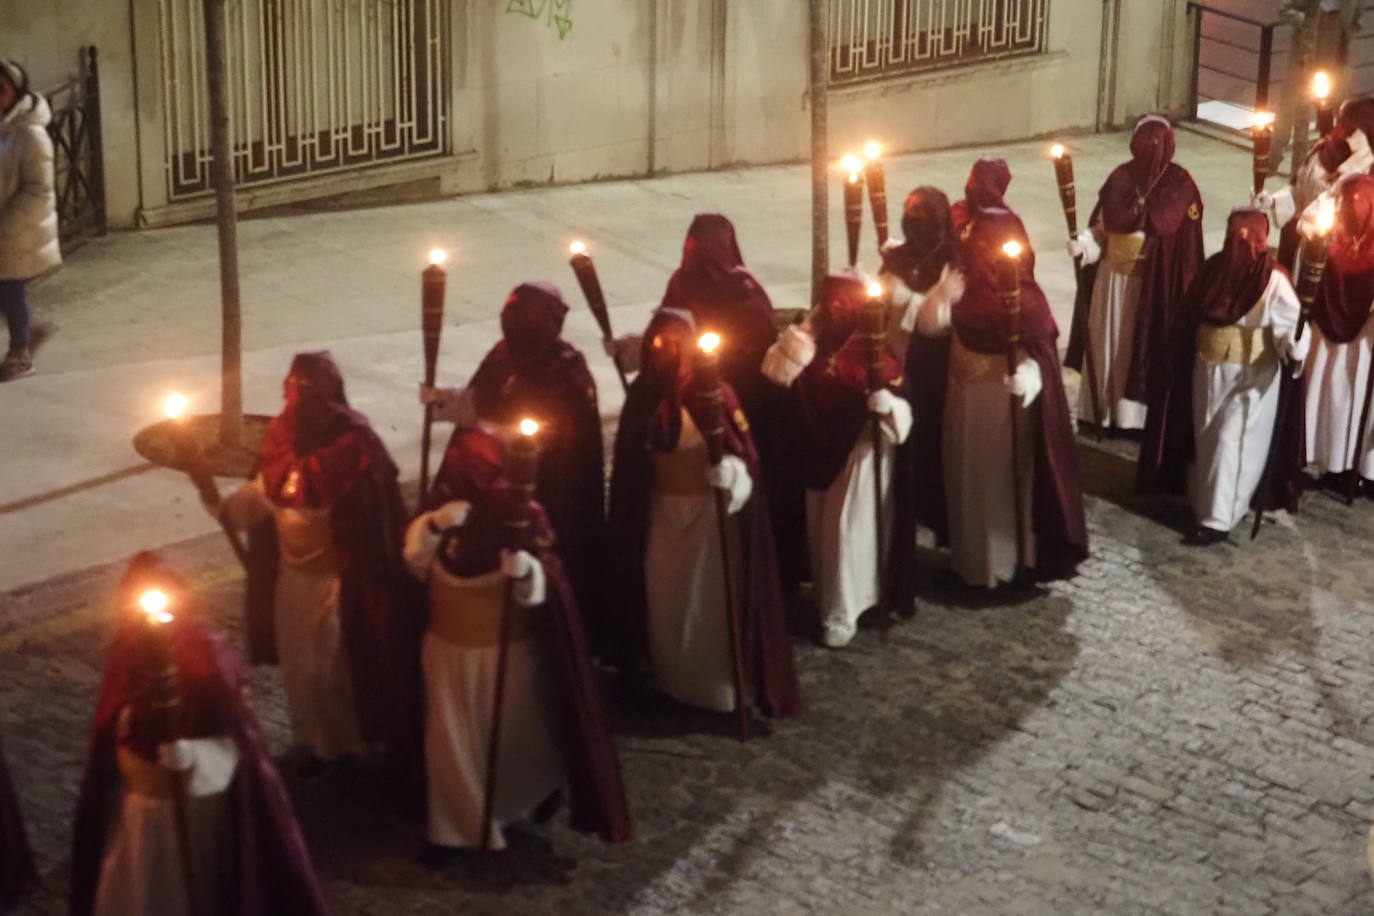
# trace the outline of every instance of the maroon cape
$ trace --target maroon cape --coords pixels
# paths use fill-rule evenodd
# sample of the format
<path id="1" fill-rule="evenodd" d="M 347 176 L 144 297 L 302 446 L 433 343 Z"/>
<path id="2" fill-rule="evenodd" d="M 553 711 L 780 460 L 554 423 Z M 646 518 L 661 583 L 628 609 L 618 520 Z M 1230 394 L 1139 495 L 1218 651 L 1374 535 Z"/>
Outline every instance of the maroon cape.
<path id="1" fill-rule="evenodd" d="M 195 611 L 183 586 L 170 573 L 151 572 L 143 554 L 130 569 L 132 574 L 144 561 L 143 578 L 126 577 L 125 598 L 132 601 L 133 585 L 155 584 L 174 595 L 178 616 L 164 628 L 181 687 L 180 732 L 185 737 L 227 736 L 234 740 L 240 758 L 230 789 L 236 835 L 236 898 L 228 909 L 243 916 L 328 913 L 328 909 L 286 791 L 271 760 L 254 714 L 243 700 L 249 677 L 240 659 L 222 639 L 194 621 Z M 156 740 L 140 729 L 143 677 L 140 672 L 148 627 L 133 619 L 122 624 L 110 648 L 91 732 L 75 817 L 72 867 L 71 914 L 85 916 L 93 911 L 110 816 L 116 809 L 120 779 L 115 760 L 116 729 L 121 709 L 133 708 L 131 749 L 148 759 L 155 759 Z"/>
<path id="2" fill-rule="evenodd" d="M 952 309 L 953 330 L 963 345 L 976 352 L 1001 357 L 1006 351 L 997 269 L 1001 245 L 1014 238 L 1023 245 L 1020 278 L 1020 348 L 1040 367 L 1043 389 L 1029 413 L 1035 456 L 1031 523 L 1036 536 L 1037 552 L 1034 576 L 1041 581 L 1071 578 L 1088 554 L 1088 541 L 1077 453 L 1056 345 L 1058 331 L 1045 297 L 1034 278 L 1034 252 L 1017 216 L 1007 210 L 989 209 L 976 216 L 966 231 L 960 257 L 966 275 L 966 291 Z M 913 408 L 932 435 L 915 443 L 917 467 L 938 467 L 941 462 L 943 412 L 949 376 L 936 380 L 923 372 L 919 387 L 913 390 Z M 932 499 L 939 502 L 939 513 L 927 521 L 947 536 L 943 476 L 931 481 Z M 921 339 L 913 358 L 926 357 L 941 344 L 947 352 L 949 342 Z"/>
<path id="3" fill-rule="evenodd" d="M 0 747 L 0 908 L 8 907 L 29 891 L 37 887 L 39 881 L 33 860 L 22 818 L 4 754 Z"/>
<path id="4" fill-rule="evenodd" d="M 616 617 L 611 628 L 619 637 L 614 658 L 625 670 L 633 670 L 646 655 L 646 584 L 644 564 L 654 479 L 652 451 L 674 447 L 678 433 L 676 405 L 685 405 L 700 428 L 705 424 L 699 412 L 700 392 L 691 376 L 671 368 L 665 379 L 651 369 L 641 372 L 629 388 L 617 431 L 608 513 L 615 549 L 612 557 L 611 604 Z M 743 460 L 756 483 L 753 497 L 735 517 L 740 534 L 741 608 L 747 679 L 754 685 L 755 699 L 766 715 L 782 717 L 800 714 L 802 706 L 787 626 L 765 493 L 760 485 L 761 467 L 748 424 L 734 391 L 723 382 L 725 450 Z M 674 324 L 683 338 L 692 332 L 681 327 L 690 321 L 659 310 L 646 333 L 646 351 L 656 333 Z"/>
<path id="5" fill-rule="evenodd" d="M 520 502 L 499 476 L 502 447 L 496 438 L 478 430 L 467 430 L 454 464 L 465 468 L 454 486 L 465 489 L 473 508 L 463 527 L 447 532 L 437 553 L 447 572 L 467 578 L 490 572 L 499 566 L 501 550 L 526 550 L 543 565 L 547 586 L 547 598 L 539 619 L 548 623 L 541 635 L 555 673 L 556 697 L 562 705 L 560 741 L 569 788 L 572 827 L 580 832 L 597 833 L 608 842 L 627 842 L 634 838 L 619 761 L 611 735 L 601 691 L 575 595 L 558 553 L 555 530 L 540 504 Z M 486 483 L 479 491 L 473 484 Z"/>
<path id="6" fill-rule="evenodd" d="M 513 422 L 529 416 L 541 423 L 536 499 L 543 505 L 559 538 L 560 554 L 582 607 L 597 607 L 604 603 L 606 537 L 603 435 L 595 383 L 581 352 L 558 337 L 567 308 L 556 288 L 544 283 L 527 283 L 513 291 L 501 315 L 505 337 L 487 355 L 470 381 L 480 417 L 499 422 Z M 423 508 L 434 508 L 451 498 L 433 490 Z M 441 468 L 436 479 L 445 477 Z"/>
<path id="7" fill-rule="evenodd" d="M 406 572 L 401 552 L 407 513 L 399 488 L 398 472 L 385 447 L 362 414 L 348 408 L 341 377 L 328 354 L 300 354 L 292 364 L 286 409 L 269 423 L 257 462 L 269 500 L 283 507 L 328 507 L 341 584 L 339 613 L 360 726 L 367 741 L 383 741 L 412 768 L 418 765 L 421 736 L 419 650 L 422 627 L 406 609 L 414 606 L 414 582 Z M 274 600 L 279 563 L 274 522 L 269 520 L 250 532 L 251 554 L 246 628 L 252 663 L 275 663 Z M 289 392 L 294 387 L 304 393 L 293 397 Z"/>
<path id="8" fill-rule="evenodd" d="M 1089 225 L 1101 223 L 1109 233 L 1145 232 L 1140 296 L 1125 394 L 1129 398 L 1146 404 L 1167 392 L 1174 380 L 1174 357 L 1191 325 L 1179 313 L 1182 296 L 1203 263 L 1202 200 L 1190 173 L 1172 161 L 1175 148 L 1173 130 L 1166 119 L 1149 115 L 1137 123 L 1131 142 L 1132 160 L 1115 168 L 1102 188 Z M 1162 457 L 1162 429 L 1152 429 L 1147 422 L 1142 444 L 1137 486 L 1148 490 Z M 1064 364 L 1081 371 L 1085 343 L 1079 331 L 1088 322 L 1074 321 Z M 1089 310 L 1099 263 L 1082 269 L 1075 312 Z"/>
<path id="9" fill-rule="evenodd" d="M 1003 199 L 1012 179 L 1011 171 L 1006 161 L 998 157 L 985 156 L 979 158 L 972 167 L 965 186 L 965 198 L 955 203 L 951 209 L 953 228 L 961 235 L 970 222 L 981 212 L 988 210 L 1011 210 Z"/>
<path id="10" fill-rule="evenodd" d="M 789 395 L 785 428 L 790 435 L 788 452 L 808 489 L 826 490 L 843 469 L 859 440 L 871 434 L 872 416 L 867 406 L 869 392 L 866 335 L 857 327 L 866 296 L 862 283 L 854 276 L 832 275 L 825 280 L 811 323 L 818 343 L 814 359 L 788 389 Z M 913 470 L 911 463 L 897 456 L 891 485 L 896 503 L 887 553 L 889 569 L 882 599 L 887 607 L 909 612 L 915 595 L 915 514 L 910 498 L 915 488 L 908 479 Z M 897 397 L 909 398 L 900 362 L 893 352 L 883 351 L 883 375 L 887 389 Z M 873 500 L 871 492 L 860 497 Z"/>

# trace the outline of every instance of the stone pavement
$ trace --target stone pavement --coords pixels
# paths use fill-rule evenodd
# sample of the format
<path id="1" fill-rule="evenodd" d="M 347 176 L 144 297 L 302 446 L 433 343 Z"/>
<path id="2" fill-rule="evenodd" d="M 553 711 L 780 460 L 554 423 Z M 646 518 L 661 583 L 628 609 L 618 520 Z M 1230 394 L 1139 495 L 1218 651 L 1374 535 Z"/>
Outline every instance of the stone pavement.
<path id="1" fill-rule="evenodd" d="M 796 165 L 479 195 L 424 204 L 248 220 L 239 227 L 244 294 L 245 402 L 250 412 L 275 413 L 288 357 L 297 349 L 329 347 L 341 361 L 353 401 L 371 416 L 408 477 L 417 476 L 420 424 L 413 389 L 422 372 L 418 328 L 418 275 L 428 249 L 439 244 L 453 251 L 440 375 L 452 384 L 462 380 L 499 333 L 494 319 L 510 287 L 527 278 L 557 280 L 576 307 L 569 321 L 569 338 L 597 352 L 596 332 L 565 261 L 568 242 L 580 236 L 592 246 L 620 330 L 640 328 L 679 258 L 685 227 L 698 210 L 723 210 L 735 220 L 747 261 L 779 306 L 805 306 L 809 284 L 809 167 Z M 0 473 L 0 591 L 124 556 L 132 546 L 164 544 L 212 531 L 183 479 L 143 463 L 128 446 L 134 431 L 156 419 L 164 393 L 176 387 L 195 396 L 194 411 L 218 409 L 218 289 L 213 226 L 115 234 L 79 250 L 70 264 L 34 291 L 39 317 L 56 322 L 61 331 L 40 355 L 38 374 L 0 389 L 0 427 L 8 431 Z M 1066 342 L 1073 276 L 1062 248 L 1063 223 L 1045 141 L 999 147 L 1016 174 L 1007 199 L 1022 214 L 1039 252 L 1038 275 L 1051 298 Z M 1210 248 L 1217 248 L 1227 210 L 1248 193 L 1249 163 L 1243 150 L 1181 132 L 1178 158 L 1192 169 L 1206 198 Z M 972 159 L 986 149 L 899 156 L 888 163 L 892 212 L 898 213 L 905 188 L 932 183 L 958 197 Z M 1125 154 L 1124 135 L 1072 137 L 1085 220 L 1099 182 Z M 593 354 L 605 414 L 618 414 L 620 392 L 608 359 Z M 844 237 L 837 174 L 832 194 L 832 263 L 843 264 Z M 872 250 L 872 226 L 865 225 L 864 251 Z"/>
<path id="2" fill-rule="evenodd" d="M 867 630 L 844 652 L 798 646 L 808 713 L 743 746 L 721 733 L 723 724 L 664 709 L 620 708 L 616 723 L 639 838 L 633 844 L 609 848 L 558 827 L 525 837 L 503 860 L 433 876 L 412 864 L 422 831 L 397 813 L 371 774 L 293 788 L 305 829 L 340 914 L 638 914 L 919 914 L 1353 916 L 1374 912 L 1364 837 L 1374 813 L 1374 724 L 1368 699 L 1374 680 L 1374 573 L 1367 560 L 1374 510 L 1367 501 L 1350 510 L 1325 495 L 1310 495 L 1300 518 L 1268 526 L 1259 540 L 1202 551 L 1180 545 L 1178 513 L 1130 497 L 1131 462 L 1084 445 L 1093 554 L 1077 580 L 1010 604 L 957 591 L 924 590 L 921 613 L 883 644 Z M 75 783 L 110 617 L 109 594 L 119 569 L 102 566 L 6 596 L 0 638 L 3 733 L 47 886 L 22 912 L 61 914 Z M 214 622 L 237 635 L 240 576 L 216 538 L 198 538 L 166 550 L 207 601 Z M 274 747 L 283 751 L 287 733 L 278 675 L 259 669 L 255 699 Z"/>

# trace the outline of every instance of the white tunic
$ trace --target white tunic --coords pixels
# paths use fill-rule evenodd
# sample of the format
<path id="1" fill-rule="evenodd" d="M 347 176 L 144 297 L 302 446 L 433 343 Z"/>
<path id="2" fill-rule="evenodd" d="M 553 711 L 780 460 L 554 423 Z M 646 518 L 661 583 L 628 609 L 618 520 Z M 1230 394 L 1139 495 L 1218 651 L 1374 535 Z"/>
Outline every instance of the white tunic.
<path id="1" fill-rule="evenodd" d="M 480 846 L 499 650 L 496 640 L 476 645 L 454 640 L 437 619 L 439 615 L 471 615 L 460 629 L 498 633 L 501 601 L 507 579 L 499 570 L 472 577 L 457 577 L 446 571 L 434 557 L 441 538 L 427 528 L 428 514 L 415 519 L 408 528 L 405 550 L 407 564 L 418 577 L 429 581 L 431 590 L 431 625 L 423 640 L 421 658 L 426 690 L 425 747 L 429 841 L 442 846 L 476 848 Z M 521 819 L 564 784 L 565 767 L 556 739 L 553 689 L 542 642 L 527 632 L 509 645 L 490 848 L 498 850 L 507 847 L 501 826 Z M 530 580 L 512 583 L 512 598 L 520 608 L 536 608 L 546 600 L 543 568 L 536 562 Z"/>
<path id="2" fill-rule="evenodd" d="M 179 740 L 168 748 L 176 758 L 181 773 L 141 759 L 131 760 L 129 751 L 121 750 L 121 782 L 115 810 L 109 822 L 94 905 L 94 916 L 192 916 L 228 915 L 232 910 L 224 905 L 235 883 L 237 848 L 232 801 L 227 792 L 237 768 L 238 752 L 231 738 Z M 177 803 L 169 792 L 181 792 L 197 907 L 190 906 L 177 818 Z M 146 787 L 150 782 L 167 791 L 152 795 Z"/>
<path id="3" fill-rule="evenodd" d="M 283 539 L 283 554 L 278 570 L 274 606 L 275 632 L 293 735 L 319 759 L 332 760 L 348 754 L 361 755 L 367 750 L 359 728 L 347 655 L 343 643 L 339 612 L 340 579 L 332 564 L 291 563 Z M 241 487 L 225 501 L 225 511 L 232 524 L 245 529 L 272 515 L 280 536 L 284 528 L 328 530 L 328 509 L 284 509 L 268 499 L 261 476 Z"/>
<path id="4" fill-rule="evenodd" d="M 859 615 L 879 602 L 879 592 L 875 558 L 879 555 L 879 544 L 889 544 L 895 504 L 891 483 L 896 447 L 907 439 L 912 425 L 912 410 L 906 399 L 893 398 L 893 411 L 882 418 L 882 471 L 883 531 L 878 535 L 875 508 L 872 436 L 867 423 L 833 483 L 825 490 L 807 490 L 806 497 L 808 536 L 812 575 L 827 646 L 846 645 L 856 632 Z M 777 384 L 790 385 L 801 372 L 792 370 L 798 361 L 786 358 L 788 350 L 805 357 L 808 348 L 791 346 L 792 339 L 805 332 L 790 328 L 764 359 L 764 373 Z M 812 348 L 801 369 L 815 356 Z"/>
<path id="5" fill-rule="evenodd" d="M 1193 370 L 1193 417 L 1196 453 L 1188 478 L 1189 496 L 1198 525 L 1220 531 L 1230 531 L 1245 516 L 1264 470 L 1275 425 L 1280 386 L 1280 359 L 1294 353 L 1294 334 L 1301 309 L 1292 286 L 1282 271 L 1276 269 L 1257 303 L 1233 327 L 1249 330 L 1270 328 L 1274 345 L 1261 360 L 1249 362 L 1210 362 L 1200 346 Z"/>
<path id="6" fill-rule="evenodd" d="M 943 461 L 952 568 L 969 585 L 992 588 L 1015 577 L 1017 556 L 1012 454 L 1011 401 L 1006 384 L 1006 358 L 979 354 L 966 348 L 955 335 L 951 345 L 951 367 L 943 421 Z M 1035 543 L 1032 521 L 1032 486 L 1034 478 L 1035 441 L 1039 434 L 1038 402 L 1028 408 L 1017 407 L 1020 468 L 1019 491 L 1022 504 L 1027 566 L 1035 565 Z M 1039 366 L 1023 357 L 1021 365 Z"/>
<path id="7" fill-rule="evenodd" d="M 1087 346 L 1091 346 L 1097 376 L 1099 401 L 1105 415 L 1102 419 L 1104 426 L 1122 429 L 1141 429 L 1145 426 L 1146 408 L 1144 404 L 1124 397 L 1132 362 L 1135 330 L 1141 291 L 1141 278 L 1138 273 L 1127 275 L 1115 273 L 1105 261 L 1097 271 L 1088 318 Z M 1094 226 L 1091 232 L 1080 233 L 1079 239 L 1088 244 L 1082 262 L 1089 264 L 1101 261 L 1107 242 L 1106 236 L 1100 226 Z M 1093 419 L 1092 397 L 1086 370 L 1087 361 L 1085 356 L 1078 411 L 1079 418 Z"/>
<path id="8" fill-rule="evenodd" d="M 1374 156 L 1362 131 L 1356 129 L 1347 140 L 1351 153 L 1338 167 L 1335 173 L 1328 173 L 1315 156 L 1309 158 L 1300 166 L 1291 183 L 1273 194 L 1267 207 L 1274 227 L 1283 227 L 1296 213 L 1303 213 L 1321 194 L 1331 191 L 1340 180 L 1349 174 L 1367 173 L 1374 164 Z"/>
<path id="9" fill-rule="evenodd" d="M 736 709 L 730 636 L 714 496 L 704 481 L 695 492 L 666 492 L 657 480 L 652 493 L 645 562 L 648 648 L 661 688 L 681 703 L 721 712 Z M 752 491 L 752 482 L 741 459 L 727 455 L 723 463 L 732 467 L 729 496 L 731 514 L 744 507 Z M 690 452 L 700 452 L 698 464 L 705 468 L 705 442 L 685 408 L 675 457 L 691 458 Z M 738 546 L 738 529 L 732 520 L 726 527 Z M 744 569 L 735 569 L 737 583 L 743 581 Z M 734 548 L 732 556 L 742 559 L 742 553 Z"/>

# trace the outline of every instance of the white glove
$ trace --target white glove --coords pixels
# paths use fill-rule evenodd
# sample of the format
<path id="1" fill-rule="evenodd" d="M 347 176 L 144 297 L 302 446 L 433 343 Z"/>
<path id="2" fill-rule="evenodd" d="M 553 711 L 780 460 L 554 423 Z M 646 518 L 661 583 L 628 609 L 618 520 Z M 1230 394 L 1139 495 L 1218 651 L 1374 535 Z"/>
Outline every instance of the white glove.
<path id="1" fill-rule="evenodd" d="M 725 455 L 719 464 L 708 467 L 706 474 L 707 482 L 711 487 L 727 491 L 730 503 L 728 510 L 731 514 L 739 511 L 748 501 L 752 492 L 752 481 L 744 461 L 735 455 Z"/>
<path id="2" fill-rule="evenodd" d="M 1301 364 L 1305 362 L 1310 350 L 1312 336 L 1310 328 L 1304 327 L 1301 337 L 1290 342 L 1288 346 L 1287 359 L 1299 365 L 1294 374 L 1296 378 L 1301 372 Z"/>
<path id="3" fill-rule="evenodd" d="M 1021 361 L 1012 375 L 1006 377 L 1006 385 L 1010 394 L 1020 399 L 1020 405 L 1023 409 L 1029 407 L 1038 396 L 1042 389 L 1043 383 L 1038 363 L 1033 360 L 1026 358 Z"/>
<path id="4" fill-rule="evenodd" d="M 1274 197 L 1272 193 L 1266 190 L 1262 190 L 1252 195 L 1252 207 L 1268 212 L 1272 210 L 1274 205 Z"/>
<path id="5" fill-rule="evenodd" d="M 465 522 L 471 510 L 471 503 L 461 500 L 456 500 L 447 503 L 437 509 L 430 512 L 429 516 L 432 527 L 443 531 L 462 526 Z"/>
<path id="6" fill-rule="evenodd" d="M 914 321 L 915 330 L 925 337 L 936 338 L 945 336 L 951 324 L 952 305 L 960 301 L 965 291 L 966 284 L 963 272 L 946 264 L 942 272 L 941 278 L 927 293 L 917 309 Z"/>
<path id="7" fill-rule="evenodd" d="M 888 241 L 883 244 L 880 248 L 880 252 L 884 254 L 901 247 L 904 245 L 904 239 L 892 237 L 889 237 Z"/>
<path id="8" fill-rule="evenodd" d="M 1075 259 L 1082 259 L 1083 264 L 1087 265 L 1095 263 L 1101 258 L 1101 247 L 1091 229 L 1086 229 L 1081 231 L 1074 237 L 1068 240 L 1066 248 L 1070 256 Z"/>
<path id="9" fill-rule="evenodd" d="M 879 389 L 870 393 L 867 400 L 868 408 L 870 412 L 879 416 L 887 416 L 893 413 L 897 399 L 888 389 Z"/>
<path id="10" fill-rule="evenodd" d="M 533 574 L 537 562 L 532 555 L 523 550 L 512 551 L 503 549 L 500 553 L 500 571 L 502 575 L 510 579 L 519 581 L 529 579 Z"/>
<path id="11" fill-rule="evenodd" d="M 195 756 L 189 742 L 184 740 L 177 740 L 158 745 L 157 752 L 158 764 L 164 768 L 176 772 L 184 772 L 190 770 L 195 762 Z"/>
<path id="12" fill-rule="evenodd" d="M 761 368 L 762 373 L 773 382 L 785 387 L 791 385 L 814 358 L 816 349 L 815 340 L 806 328 L 793 325 L 785 328 L 777 341 L 766 353 Z"/>

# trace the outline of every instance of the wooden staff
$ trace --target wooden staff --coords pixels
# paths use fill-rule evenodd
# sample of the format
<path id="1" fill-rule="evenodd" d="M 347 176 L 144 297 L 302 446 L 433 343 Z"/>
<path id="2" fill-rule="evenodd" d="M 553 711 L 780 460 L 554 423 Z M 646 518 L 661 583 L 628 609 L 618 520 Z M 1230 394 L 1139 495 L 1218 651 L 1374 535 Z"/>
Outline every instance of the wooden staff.
<path id="1" fill-rule="evenodd" d="M 1014 377 L 1019 361 L 1020 317 L 1020 257 L 1023 247 L 1015 241 L 1009 241 L 1001 248 L 1005 256 L 999 263 L 1000 290 L 1003 302 L 1004 329 L 1006 344 L 1006 370 L 1009 377 Z M 1020 579 L 1028 567 L 1024 512 L 1021 496 L 1021 460 L 1019 450 L 1020 433 L 1019 424 L 1019 397 L 1011 393 L 1009 397 L 1011 440 L 1012 494 L 1016 532 L 1016 579 Z"/>
<path id="2" fill-rule="evenodd" d="M 167 640 L 165 627 L 175 619 L 167 609 L 171 601 L 167 594 L 159 589 L 149 589 L 139 597 L 139 608 L 143 611 L 145 626 L 143 644 L 145 651 L 143 673 L 148 685 L 150 724 L 155 746 L 176 741 L 182 736 L 180 717 L 181 695 L 179 676 Z M 193 916 L 199 913 L 186 807 L 186 780 L 181 773 L 173 771 L 172 776 L 175 784 L 172 798 L 182 876 L 189 910 Z"/>
<path id="3" fill-rule="evenodd" d="M 889 226 L 884 163 L 880 160 L 881 148 L 876 141 L 870 141 L 865 148 L 865 156 L 867 161 L 864 172 L 864 177 L 875 225 L 878 247 L 880 252 L 889 239 Z"/>
<path id="4" fill-rule="evenodd" d="M 444 313 L 444 304 L 446 284 L 446 273 L 442 265 L 447 259 L 447 253 L 440 249 L 430 251 L 430 264 L 422 273 L 422 324 L 425 385 L 431 389 L 435 386 L 438 356 Z M 434 415 L 434 404 L 429 402 L 425 406 L 422 433 L 419 502 L 423 503 L 428 491 L 432 427 Z"/>
<path id="5" fill-rule="evenodd" d="M 1265 182 L 1270 172 L 1270 156 L 1274 118 L 1274 114 L 1262 111 L 1256 111 L 1252 119 L 1253 175 L 1253 190 L 1256 195 L 1263 190 Z"/>
<path id="6" fill-rule="evenodd" d="M 844 185 L 844 211 L 847 243 L 848 261 L 849 266 L 853 267 L 857 264 L 859 243 L 863 218 L 864 187 L 861 172 L 862 164 L 857 157 L 850 155 L 843 158 L 843 163 L 848 171 L 848 177 Z"/>
<path id="7" fill-rule="evenodd" d="M 747 703 L 741 615 L 735 588 L 735 563 L 728 526 L 729 514 L 728 495 L 724 489 L 713 488 L 723 571 L 723 581 L 729 630 L 733 683 L 736 701 L 737 735 L 741 742 L 748 741 L 750 730 L 750 711 Z M 695 368 L 700 394 L 700 406 L 703 423 L 702 433 L 706 443 L 709 460 L 712 466 L 719 465 L 725 456 L 723 394 L 720 385 L 718 358 L 719 336 L 711 333 L 701 335 Z"/>
<path id="8" fill-rule="evenodd" d="M 1102 439 L 1104 421 L 1094 347 L 1094 342 L 1091 337 L 1088 310 L 1091 303 L 1091 291 L 1087 291 L 1085 296 L 1088 306 L 1082 309 L 1075 308 L 1072 318 L 1078 334 L 1084 345 L 1083 364 L 1089 389 L 1096 439 Z M 1062 145 L 1056 144 L 1051 150 L 1062 207 L 1070 240 L 1076 239 L 1078 232 L 1076 209 L 1076 187 L 1072 157 Z M 1074 269 L 1078 288 L 1082 292 L 1082 257 L 1074 257 Z"/>
<path id="9" fill-rule="evenodd" d="M 1295 343 L 1300 340 L 1307 324 L 1314 299 L 1321 282 L 1326 265 L 1330 241 L 1329 233 L 1334 217 L 1334 207 L 1323 206 L 1318 219 L 1318 234 L 1313 238 L 1305 240 L 1302 247 L 1300 272 L 1296 291 L 1300 304 L 1300 314 L 1294 338 Z M 1259 498 L 1251 531 L 1251 541 L 1256 538 L 1261 528 L 1265 513 L 1264 503 L 1267 499 L 1280 453 L 1282 426 L 1288 414 L 1293 393 L 1301 384 L 1286 371 L 1282 379 L 1274 429 L 1266 458 L 1266 463 L 1256 492 Z"/>
<path id="10" fill-rule="evenodd" d="M 586 245 L 578 240 L 570 245 L 570 263 L 585 297 L 602 333 L 603 341 L 610 344 L 614 339 L 606 302 L 595 265 L 587 251 Z M 613 361 L 624 390 L 628 390 L 628 380 L 617 356 Z"/>
<path id="11" fill-rule="evenodd" d="M 865 336 L 868 378 L 869 395 L 886 388 L 884 357 L 886 349 L 886 306 L 882 298 L 883 289 L 879 283 L 872 283 L 867 288 L 868 298 L 861 314 L 863 332 Z M 877 597 L 876 607 L 882 610 L 886 608 L 884 597 L 885 543 L 883 535 L 883 452 L 882 415 L 870 413 L 870 430 L 874 478 L 876 549 L 875 553 Z"/>
<path id="12" fill-rule="evenodd" d="M 1326 137 L 1335 128 L 1335 114 L 1331 97 L 1331 83 L 1328 74 L 1324 71 L 1318 71 L 1313 78 L 1313 93 L 1316 105 L 1316 120 L 1319 137 Z"/>
<path id="13" fill-rule="evenodd" d="M 514 582 L 508 578 L 505 583 L 499 638 L 492 717 L 487 752 L 480 848 L 489 852 L 495 811 L 495 802 L 500 754 L 500 745 L 509 659 L 510 637 L 514 607 Z M 530 418 L 520 423 L 521 434 L 511 446 L 507 466 L 507 473 L 517 497 L 517 503 L 506 524 L 513 534 L 512 542 L 518 541 L 520 533 L 530 525 L 529 507 L 534 497 L 539 449 L 537 438 L 539 424 Z"/>
<path id="14" fill-rule="evenodd" d="M 239 534 L 232 526 L 224 514 L 220 494 L 214 480 L 213 474 L 199 441 L 186 424 L 183 417 L 186 404 L 186 397 L 174 392 L 165 401 L 164 410 L 170 422 L 168 426 L 176 452 L 177 464 L 185 469 L 192 483 L 197 488 L 202 504 L 220 507 L 216 518 L 234 554 L 246 572 L 249 568 L 248 554 Z"/>

